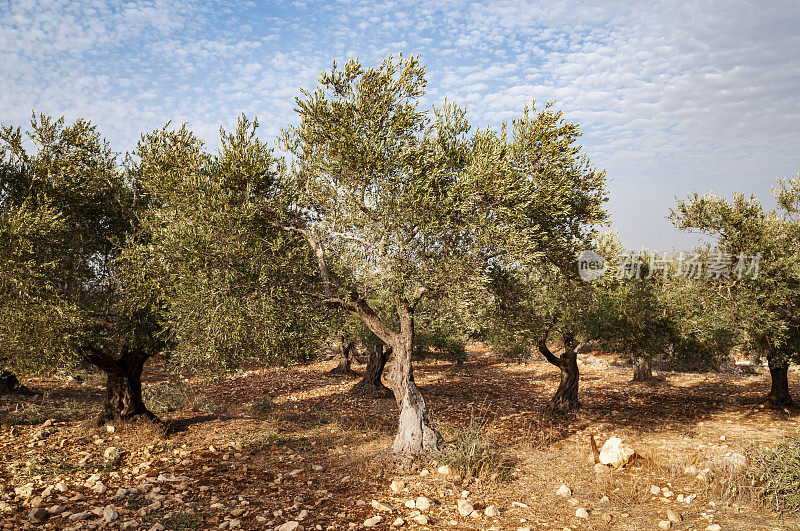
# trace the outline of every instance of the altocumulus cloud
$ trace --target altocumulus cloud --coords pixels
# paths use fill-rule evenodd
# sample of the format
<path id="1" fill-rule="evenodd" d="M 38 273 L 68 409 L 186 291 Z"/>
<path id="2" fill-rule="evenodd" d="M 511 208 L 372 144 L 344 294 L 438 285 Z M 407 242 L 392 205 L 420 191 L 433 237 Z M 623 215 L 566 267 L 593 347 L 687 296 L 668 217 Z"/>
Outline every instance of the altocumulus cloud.
<path id="1" fill-rule="evenodd" d="M 663 218 L 674 197 L 692 190 L 755 191 L 766 198 L 773 179 L 800 171 L 800 2 L 690 2 L 540 2 L 496 1 L 467 3 L 458 1 L 282 2 L 119 1 L 115 2 L 0 0 L 0 118 L 4 124 L 24 124 L 32 111 L 92 119 L 120 152 L 133 148 L 140 133 L 161 126 L 165 121 L 186 122 L 214 146 L 219 125 L 230 126 L 241 111 L 260 119 L 267 138 L 293 119 L 293 98 L 334 61 L 357 56 L 372 63 L 393 52 L 418 53 L 429 67 L 429 105 L 447 98 L 466 104 L 475 124 L 495 126 L 518 115 L 526 102 L 555 100 L 568 117 L 580 122 L 585 133 L 583 143 L 595 163 L 610 172 L 614 222 L 628 245 L 661 248 L 690 243 L 677 235 Z"/>

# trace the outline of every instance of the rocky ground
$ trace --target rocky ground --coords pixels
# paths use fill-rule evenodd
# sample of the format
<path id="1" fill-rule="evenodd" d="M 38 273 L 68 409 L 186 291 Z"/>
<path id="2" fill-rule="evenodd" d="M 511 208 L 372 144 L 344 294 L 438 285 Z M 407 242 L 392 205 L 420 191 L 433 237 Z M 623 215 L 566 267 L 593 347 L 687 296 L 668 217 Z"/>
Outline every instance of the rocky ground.
<path id="1" fill-rule="evenodd" d="M 0 397 L 0 519 L 3 529 L 358 529 L 362 528 L 541 529 L 770 529 L 797 526 L 800 520 L 772 513 L 744 489 L 733 490 L 752 451 L 798 431 L 798 416 L 759 408 L 758 400 L 769 388 L 764 374 L 663 373 L 653 384 L 632 384 L 630 371 L 596 355 L 581 355 L 581 412 L 565 421 L 545 414 L 543 406 L 558 383 L 558 374 L 543 361 L 512 365 L 483 352 L 461 366 L 430 359 L 417 364 L 416 378 L 446 440 L 454 440 L 464 426 L 483 426 L 502 465 L 477 478 L 465 477 L 442 459 L 420 460 L 402 470 L 387 454 L 396 420 L 394 400 L 353 397 L 346 392 L 356 381 L 325 374 L 331 363 L 320 363 L 296 369 L 249 370 L 213 383 L 187 379 L 179 383 L 152 367 L 146 376 L 150 403 L 170 425 L 170 434 L 145 424 L 95 427 L 86 421 L 101 399 L 100 381 L 57 378 L 24 381 L 39 395 Z M 614 435 L 637 453 L 632 463 L 620 468 L 594 464 L 588 437 L 594 436 L 600 445 Z M 795 396 L 800 396 L 797 373 L 789 375 Z"/>

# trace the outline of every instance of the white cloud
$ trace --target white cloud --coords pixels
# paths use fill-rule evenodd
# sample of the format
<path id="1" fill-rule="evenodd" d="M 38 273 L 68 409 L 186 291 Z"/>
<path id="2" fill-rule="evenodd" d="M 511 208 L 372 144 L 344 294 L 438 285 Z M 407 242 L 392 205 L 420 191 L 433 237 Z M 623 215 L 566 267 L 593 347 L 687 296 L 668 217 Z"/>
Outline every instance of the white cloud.
<path id="1" fill-rule="evenodd" d="M 555 99 L 570 119 L 580 121 L 589 155 L 599 166 L 608 168 L 613 192 L 633 203 L 613 206 L 626 242 L 634 246 L 647 242 L 649 227 L 662 239 L 668 228 L 662 218 L 675 193 L 695 188 L 720 191 L 768 189 L 774 177 L 793 175 L 800 167 L 800 32 L 800 4 L 794 2 L 753 3 L 701 1 L 680 5 L 667 0 L 634 4 L 614 1 L 522 2 L 512 0 L 466 3 L 454 0 L 432 3 L 419 0 L 329 3 L 281 2 L 276 4 L 146 0 L 110 1 L 0 0 L 0 107 L 3 123 L 24 123 L 32 109 L 73 118 L 81 115 L 97 122 L 117 150 L 131 149 L 141 132 L 184 119 L 214 146 L 219 124 L 231 125 L 239 112 L 258 113 L 267 136 L 293 120 L 293 100 L 300 86 L 310 87 L 332 60 L 358 56 L 366 63 L 374 63 L 390 52 L 420 53 L 429 67 L 429 103 L 447 97 L 467 104 L 471 118 L 481 126 L 517 117 L 524 104 Z"/>

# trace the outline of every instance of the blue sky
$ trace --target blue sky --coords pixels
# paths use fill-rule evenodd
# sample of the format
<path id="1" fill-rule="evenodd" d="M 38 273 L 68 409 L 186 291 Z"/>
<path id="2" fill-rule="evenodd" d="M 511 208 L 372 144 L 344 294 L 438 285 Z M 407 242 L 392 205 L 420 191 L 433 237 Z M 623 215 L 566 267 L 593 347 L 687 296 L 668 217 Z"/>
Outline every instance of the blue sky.
<path id="1" fill-rule="evenodd" d="M 608 171 L 613 225 L 629 248 L 689 249 L 698 237 L 677 233 L 664 217 L 675 199 L 694 190 L 729 194 L 733 191 L 751 192 L 768 201 L 775 178 L 794 176 L 800 169 L 800 1 L 748 2 L 603 1 L 545 2 L 495 1 L 248 2 L 140 1 L 125 2 L 0 0 L 0 123 L 23 125 L 34 111 L 93 120 L 118 152 L 132 149 L 140 134 L 168 121 L 185 122 L 214 147 L 219 126 L 230 126 L 241 112 L 260 118 L 265 139 L 295 119 L 292 108 L 300 87 L 312 88 L 319 74 L 336 60 L 358 57 L 366 64 L 376 63 L 390 53 L 420 54 L 428 69 L 428 104 L 438 103 L 445 97 L 466 105 L 474 125 L 493 126 L 517 116 L 527 102 L 552 100 L 583 128 L 583 143 L 593 163 Z"/>

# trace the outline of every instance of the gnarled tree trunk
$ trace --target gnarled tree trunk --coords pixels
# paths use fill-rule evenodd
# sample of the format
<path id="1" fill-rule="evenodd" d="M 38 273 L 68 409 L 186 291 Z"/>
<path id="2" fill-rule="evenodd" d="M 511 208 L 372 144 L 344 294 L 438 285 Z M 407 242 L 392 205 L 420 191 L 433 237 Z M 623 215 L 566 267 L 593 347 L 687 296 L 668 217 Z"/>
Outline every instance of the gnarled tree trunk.
<path id="1" fill-rule="evenodd" d="M 647 382 L 653 380 L 651 362 L 648 357 L 634 357 L 634 372 L 633 381 L 640 382 Z"/>
<path id="2" fill-rule="evenodd" d="M 378 343 L 372 350 L 363 377 L 349 392 L 353 394 L 368 395 L 382 397 L 387 397 L 392 395 L 391 390 L 384 385 L 381 379 L 391 349 L 382 343 Z"/>
<path id="3" fill-rule="evenodd" d="M 564 414 L 581 408 L 578 398 L 579 380 L 579 371 L 577 363 L 577 354 L 573 336 L 565 333 L 564 342 L 564 351 L 560 357 L 554 355 L 546 345 L 546 337 L 539 341 L 538 348 L 548 362 L 560 368 L 560 383 L 555 393 L 548 403 L 549 408 L 557 413 Z"/>
<path id="4" fill-rule="evenodd" d="M 353 346 L 343 335 L 340 340 L 340 348 L 335 359 L 338 361 L 337 366 L 330 370 L 328 374 L 341 374 L 350 377 L 354 377 L 358 375 L 351 367 L 353 356 Z"/>
<path id="5" fill-rule="evenodd" d="M 111 421 L 128 421 L 143 418 L 161 423 L 158 417 L 147 408 L 142 399 L 142 387 L 141 378 L 144 365 L 148 357 L 135 351 L 124 350 L 119 358 L 114 358 L 96 349 L 91 349 L 90 353 L 84 357 L 107 374 L 107 383 L 106 394 L 101 413 L 96 420 L 100 424 Z"/>
<path id="6" fill-rule="evenodd" d="M 771 388 L 769 393 L 766 398 L 766 402 L 771 406 L 776 407 L 785 407 L 793 405 L 793 401 L 789 391 L 788 382 L 788 369 L 789 365 L 787 361 L 778 361 L 768 357 L 768 362 L 771 378 Z"/>
<path id="7" fill-rule="evenodd" d="M 414 381 L 411 357 L 413 346 L 414 325 L 412 309 L 405 303 L 398 306 L 398 314 L 400 321 L 400 333 L 393 335 L 390 345 L 394 353 L 387 380 L 390 384 L 400 411 L 398 431 L 393 444 L 393 452 L 414 455 L 438 451 L 440 435 L 434 425 L 432 417 L 419 390 Z"/>

